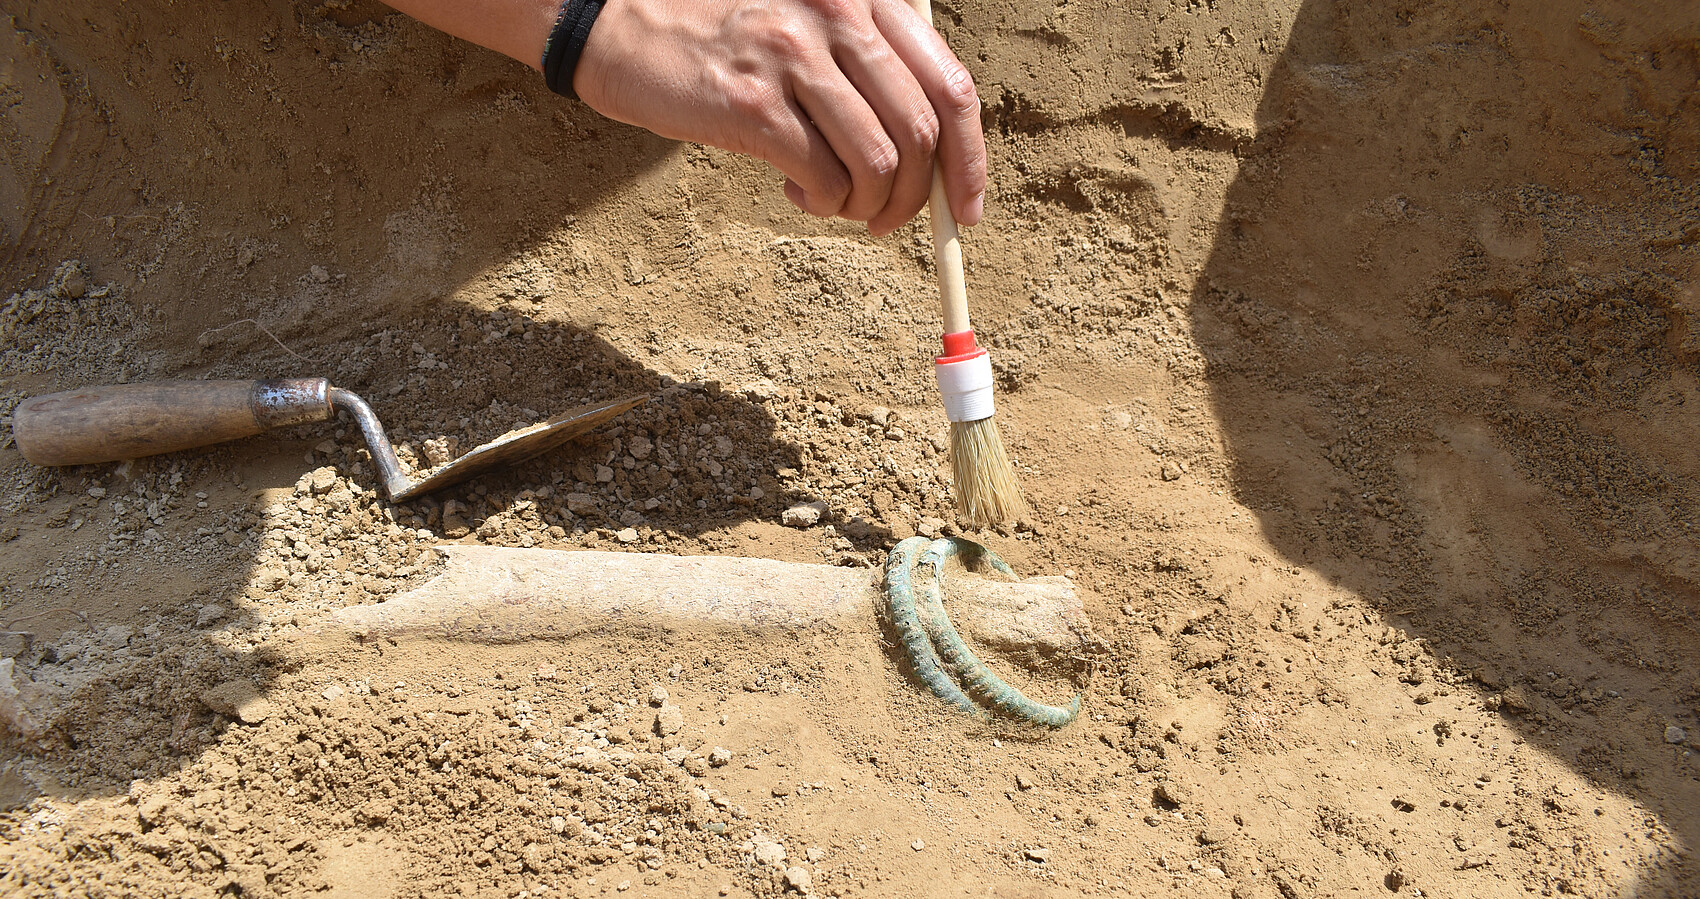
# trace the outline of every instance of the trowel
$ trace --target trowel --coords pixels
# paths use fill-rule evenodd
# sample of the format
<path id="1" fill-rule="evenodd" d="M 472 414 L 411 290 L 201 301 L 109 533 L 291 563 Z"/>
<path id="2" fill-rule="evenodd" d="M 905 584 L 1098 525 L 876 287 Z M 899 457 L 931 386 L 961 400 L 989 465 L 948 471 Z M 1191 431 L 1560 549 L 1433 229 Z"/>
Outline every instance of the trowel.
<path id="1" fill-rule="evenodd" d="M 330 420 L 339 409 L 349 412 L 359 424 L 389 501 L 401 502 L 451 485 L 496 467 L 513 464 L 547 451 L 606 422 L 647 401 L 646 394 L 584 405 L 530 426 L 511 431 L 414 480 L 403 469 L 375 412 L 357 395 L 318 378 L 235 381 L 166 381 L 79 388 L 24 400 L 15 409 L 12 426 L 14 440 L 25 459 L 40 466 L 60 466 L 112 462 L 201 447 L 252 436 L 277 428 Z"/>

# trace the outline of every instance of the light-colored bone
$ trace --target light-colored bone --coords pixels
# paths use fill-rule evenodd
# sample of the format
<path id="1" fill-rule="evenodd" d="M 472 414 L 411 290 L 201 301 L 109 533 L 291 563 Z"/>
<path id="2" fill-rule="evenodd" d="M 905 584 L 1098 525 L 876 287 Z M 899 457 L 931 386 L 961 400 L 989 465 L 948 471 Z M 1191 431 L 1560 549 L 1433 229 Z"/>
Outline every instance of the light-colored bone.
<path id="1" fill-rule="evenodd" d="M 880 571 L 749 558 L 549 550 L 445 545 L 446 568 L 430 582 L 386 602 L 337 610 L 317 628 L 385 638 L 418 637 L 497 643 L 568 638 L 618 624 L 720 631 L 876 630 L 882 595 Z M 1073 651 L 1091 636 L 1079 599 L 1067 579 L 1048 577 L 1013 583 L 959 573 L 949 580 L 946 603 L 958 625 L 978 641 L 1003 649 L 1036 649 L 1052 653 Z"/>

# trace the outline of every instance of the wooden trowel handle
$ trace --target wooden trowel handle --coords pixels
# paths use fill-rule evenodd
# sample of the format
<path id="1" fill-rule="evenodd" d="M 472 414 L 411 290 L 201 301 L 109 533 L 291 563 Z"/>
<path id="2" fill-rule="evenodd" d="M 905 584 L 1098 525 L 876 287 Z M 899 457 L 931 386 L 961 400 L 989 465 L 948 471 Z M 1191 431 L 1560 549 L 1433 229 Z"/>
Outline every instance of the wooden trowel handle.
<path id="1" fill-rule="evenodd" d="M 25 459 L 37 465 L 56 466 L 118 461 L 205 446 L 255 435 L 274 427 L 327 420 L 335 413 L 327 396 L 330 386 L 324 378 L 245 381 L 166 381 L 81 388 L 28 399 L 16 406 L 12 426 L 14 440 Z"/>

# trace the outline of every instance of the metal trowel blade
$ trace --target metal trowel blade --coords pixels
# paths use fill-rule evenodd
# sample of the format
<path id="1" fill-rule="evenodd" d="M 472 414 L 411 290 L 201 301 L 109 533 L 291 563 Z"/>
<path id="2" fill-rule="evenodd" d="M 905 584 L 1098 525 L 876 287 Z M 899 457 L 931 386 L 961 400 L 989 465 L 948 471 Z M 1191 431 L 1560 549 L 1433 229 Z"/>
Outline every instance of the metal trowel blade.
<path id="1" fill-rule="evenodd" d="M 609 421 L 647 401 L 648 395 L 636 395 L 617 400 L 587 404 L 557 415 L 544 422 L 515 430 L 482 445 L 413 483 L 390 498 L 392 502 L 401 502 L 454 484 L 492 468 L 511 465 L 548 451 Z"/>

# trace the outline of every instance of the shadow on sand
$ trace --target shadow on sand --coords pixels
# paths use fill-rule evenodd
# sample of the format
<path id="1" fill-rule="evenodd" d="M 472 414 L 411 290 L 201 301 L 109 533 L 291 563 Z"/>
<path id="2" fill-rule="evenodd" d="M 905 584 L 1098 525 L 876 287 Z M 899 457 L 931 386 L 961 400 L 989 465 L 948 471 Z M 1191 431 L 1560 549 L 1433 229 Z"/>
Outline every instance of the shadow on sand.
<path id="1" fill-rule="evenodd" d="M 1600 15 L 1578 3 L 1519 10 L 1488 2 L 1406 6 L 1307 1 L 1258 109 L 1258 136 L 1228 194 L 1218 239 L 1192 302 L 1194 335 L 1209 360 L 1209 382 L 1231 457 L 1235 490 L 1282 553 L 1361 594 L 1495 692 L 1517 686 L 1523 735 L 1602 787 L 1623 793 L 1658 814 L 1688 848 L 1700 844 L 1699 752 L 1663 740 L 1667 723 L 1693 724 L 1700 699 L 1700 389 L 1697 384 L 1695 235 L 1700 228 L 1700 139 L 1694 129 L 1697 19 L 1683 3 Z M 1674 861 L 1642 885 L 1648 895 L 1693 895 L 1693 862 Z"/>

